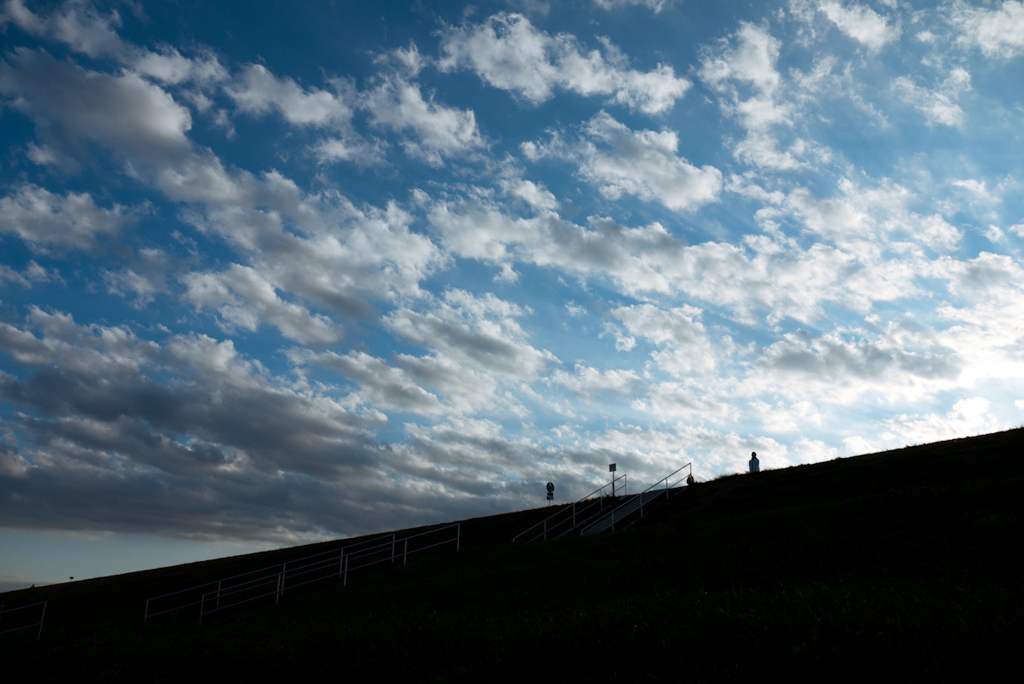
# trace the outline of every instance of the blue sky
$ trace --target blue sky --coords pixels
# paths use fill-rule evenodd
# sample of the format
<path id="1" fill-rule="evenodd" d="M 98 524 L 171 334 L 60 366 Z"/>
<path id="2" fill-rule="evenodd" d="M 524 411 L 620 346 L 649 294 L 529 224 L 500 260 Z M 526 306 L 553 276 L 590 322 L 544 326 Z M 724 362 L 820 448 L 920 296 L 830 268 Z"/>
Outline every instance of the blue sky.
<path id="1" fill-rule="evenodd" d="M 9 586 L 93 575 L 543 505 L 545 482 L 555 482 L 557 500 L 570 501 L 606 481 L 610 461 L 640 487 L 691 461 L 699 479 L 741 470 L 753 449 L 769 469 L 1011 427 L 1024 423 L 1024 282 L 1020 251 L 1024 242 L 1024 2 L 797 1 L 766 3 L 624 0 L 350 3 L 6 2 L 0 13 L 0 581 Z"/>

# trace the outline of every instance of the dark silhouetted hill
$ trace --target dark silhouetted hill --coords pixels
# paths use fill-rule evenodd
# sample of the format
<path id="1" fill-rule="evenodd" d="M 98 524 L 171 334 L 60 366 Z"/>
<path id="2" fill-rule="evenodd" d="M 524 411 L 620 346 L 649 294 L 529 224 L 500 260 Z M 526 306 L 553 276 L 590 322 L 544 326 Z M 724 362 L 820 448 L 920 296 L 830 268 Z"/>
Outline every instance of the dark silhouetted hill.
<path id="1" fill-rule="evenodd" d="M 1024 643 L 1024 599 L 1021 592 L 1021 548 L 1024 537 L 1024 428 L 1010 431 L 777 470 L 729 476 L 673 492 L 668 504 L 638 526 L 621 532 L 522 545 L 508 543 L 512 536 L 553 511 L 547 508 L 463 521 L 463 551 L 427 557 L 339 586 L 201 624 L 192 616 L 142 624 L 145 597 L 315 552 L 339 541 L 2 594 L 0 604 L 49 599 L 46 628 L 39 644 L 22 635 L 0 637 L 4 681 L 249 681 L 257 678 L 430 681 L 688 681 L 786 679 L 951 681 L 1001 679 Z"/>

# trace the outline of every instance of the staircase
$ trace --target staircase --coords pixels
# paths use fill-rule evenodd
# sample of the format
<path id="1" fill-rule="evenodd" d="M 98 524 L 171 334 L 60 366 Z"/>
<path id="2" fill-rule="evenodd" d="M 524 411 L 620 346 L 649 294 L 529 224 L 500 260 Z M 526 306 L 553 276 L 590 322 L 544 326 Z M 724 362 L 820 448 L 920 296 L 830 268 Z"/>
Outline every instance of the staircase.
<path id="1" fill-rule="evenodd" d="M 685 477 L 679 474 L 686 468 L 692 474 L 692 463 L 688 463 L 655 483 L 639 494 L 617 497 L 603 497 L 591 500 L 593 494 L 565 508 L 513 538 L 513 541 L 529 542 L 541 539 L 545 540 L 572 534 L 590 534 L 610 530 L 623 529 L 635 523 L 667 502 L 671 492 L 685 482 Z M 605 485 L 594 493 L 599 493 L 610 485 Z"/>

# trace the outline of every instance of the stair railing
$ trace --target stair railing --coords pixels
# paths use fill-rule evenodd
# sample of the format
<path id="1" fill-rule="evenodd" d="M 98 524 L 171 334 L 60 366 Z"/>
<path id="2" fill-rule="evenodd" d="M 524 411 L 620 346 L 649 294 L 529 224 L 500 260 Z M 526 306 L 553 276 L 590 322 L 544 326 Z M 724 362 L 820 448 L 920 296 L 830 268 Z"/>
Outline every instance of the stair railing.
<path id="1" fill-rule="evenodd" d="M 635 497 L 621 504 L 601 518 L 590 523 L 579 532 L 586 535 L 589 529 L 601 523 L 611 516 L 610 530 L 614 533 L 617 521 L 616 516 L 619 511 L 637 502 L 640 502 L 635 510 L 639 510 L 638 520 L 643 518 L 645 502 L 652 501 L 662 494 L 668 499 L 669 491 L 688 479 L 681 476 L 673 483 L 672 479 L 684 469 L 689 469 L 687 477 L 692 476 L 692 461 L 682 466 L 653 484 Z M 621 519 L 628 517 L 634 510 L 629 510 Z M 648 496 L 650 492 L 655 492 L 655 496 Z"/>
<path id="2" fill-rule="evenodd" d="M 623 485 L 623 495 L 626 491 L 628 483 L 626 474 L 613 478 L 613 480 L 553 514 L 514 537 L 513 542 L 521 541 L 525 543 L 539 539 L 547 540 L 549 535 L 558 530 L 561 525 L 571 522 L 566 529 L 570 530 L 576 526 L 577 522 L 584 514 L 595 506 L 599 507 L 599 511 L 604 509 L 606 496 L 602 493 L 610 487 L 613 492 L 615 483 L 621 481 Z M 534 533 L 531 537 L 525 538 L 529 533 Z"/>

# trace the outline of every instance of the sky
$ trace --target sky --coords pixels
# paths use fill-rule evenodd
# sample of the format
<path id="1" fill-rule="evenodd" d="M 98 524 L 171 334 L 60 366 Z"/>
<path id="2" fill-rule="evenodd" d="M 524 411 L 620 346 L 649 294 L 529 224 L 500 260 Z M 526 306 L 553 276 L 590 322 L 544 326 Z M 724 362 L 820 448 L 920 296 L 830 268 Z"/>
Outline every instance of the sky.
<path id="1" fill-rule="evenodd" d="M 1024 2 L 591 0 L 476 2 L 208 2 L 149 0 L 97 3 L 4 1 L 0 16 L 0 588 L 57 581 L 541 506 L 550 480 L 558 502 L 573 501 L 606 482 L 613 462 L 635 492 L 690 462 L 698 480 L 743 471 L 752 450 L 767 470 L 1019 426 L 1024 422 Z"/>

